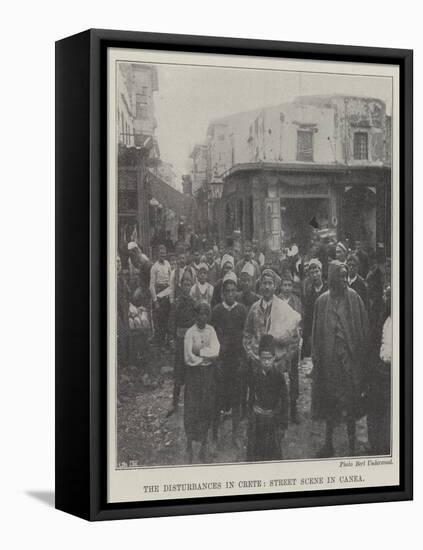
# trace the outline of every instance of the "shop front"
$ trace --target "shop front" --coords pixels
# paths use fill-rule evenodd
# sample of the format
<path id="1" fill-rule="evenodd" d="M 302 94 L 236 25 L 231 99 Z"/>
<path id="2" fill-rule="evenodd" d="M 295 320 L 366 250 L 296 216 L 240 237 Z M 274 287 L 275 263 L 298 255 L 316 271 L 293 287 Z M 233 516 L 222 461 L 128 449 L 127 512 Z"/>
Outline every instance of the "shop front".
<path id="1" fill-rule="evenodd" d="M 243 240 L 257 240 L 262 248 L 269 252 L 278 251 L 295 243 L 304 252 L 308 247 L 314 230 L 327 231 L 338 239 L 348 238 L 352 241 L 364 241 L 371 246 L 390 246 L 389 234 L 390 206 L 386 189 L 390 183 L 390 170 L 384 167 L 349 167 L 334 165 L 314 165 L 271 163 L 255 163 L 234 166 L 225 176 L 220 208 L 221 215 L 219 226 L 221 239 L 233 236 L 234 232 L 241 234 Z"/>

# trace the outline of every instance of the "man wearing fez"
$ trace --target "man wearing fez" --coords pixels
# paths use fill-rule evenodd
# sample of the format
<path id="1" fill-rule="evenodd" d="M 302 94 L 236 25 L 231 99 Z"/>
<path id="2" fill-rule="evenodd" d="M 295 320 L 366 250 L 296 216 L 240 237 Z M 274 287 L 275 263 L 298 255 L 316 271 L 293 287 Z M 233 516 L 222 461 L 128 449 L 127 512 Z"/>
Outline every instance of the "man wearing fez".
<path id="1" fill-rule="evenodd" d="M 258 353 L 260 340 L 263 334 L 271 334 L 275 341 L 276 353 L 275 364 L 283 371 L 288 370 L 290 358 L 298 345 L 298 330 L 301 318 L 299 314 L 285 302 L 275 295 L 276 275 L 271 269 L 265 269 L 261 276 L 261 290 L 262 298 L 252 305 L 247 317 L 244 332 L 243 344 L 248 357 L 255 363 L 260 362 Z"/>
<path id="2" fill-rule="evenodd" d="M 350 454 L 355 455 L 356 421 L 362 414 L 362 401 L 364 385 L 367 380 L 366 374 L 369 328 L 366 310 L 361 297 L 348 286 L 348 267 L 335 259 L 332 263 L 329 281 L 329 289 L 316 300 L 313 322 L 312 343 L 313 376 L 312 395 L 312 411 L 314 419 L 323 419 L 326 423 L 325 444 L 319 453 L 319 457 L 334 457 L 333 436 L 334 425 L 346 422 Z"/>

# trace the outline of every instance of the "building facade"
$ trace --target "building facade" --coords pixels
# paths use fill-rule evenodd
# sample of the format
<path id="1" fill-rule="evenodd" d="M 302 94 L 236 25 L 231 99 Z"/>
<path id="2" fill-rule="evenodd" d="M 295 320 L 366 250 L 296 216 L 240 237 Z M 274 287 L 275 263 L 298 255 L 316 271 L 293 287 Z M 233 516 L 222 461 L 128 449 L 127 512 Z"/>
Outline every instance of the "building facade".
<path id="1" fill-rule="evenodd" d="M 223 191 L 217 210 L 218 224 L 221 240 L 239 230 L 248 239 L 256 239 L 269 251 L 276 250 L 295 242 L 301 247 L 307 247 L 313 227 L 330 231 L 339 239 L 348 238 L 352 241 L 363 241 L 373 247 L 384 248 L 388 256 L 390 252 L 391 194 L 391 168 L 390 117 L 386 115 L 386 107 L 383 101 L 374 98 L 333 95 L 297 97 L 293 102 L 246 113 L 240 113 L 212 123 L 207 134 L 209 152 L 208 177 L 213 173 L 224 179 Z"/>
<path id="2" fill-rule="evenodd" d="M 159 145 L 156 138 L 156 121 L 154 103 L 154 95 L 158 90 L 158 77 L 156 68 L 145 64 L 121 63 L 119 67 L 117 114 L 119 125 L 117 138 L 118 148 L 118 247 L 125 265 L 128 241 L 137 241 L 147 255 L 155 257 L 158 245 L 170 239 L 174 241 L 179 239 L 181 231 L 187 220 L 195 215 L 194 201 L 192 197 L 185 195 L 178 190 L 179 185 L 172 165 L 160 158 Z"/>

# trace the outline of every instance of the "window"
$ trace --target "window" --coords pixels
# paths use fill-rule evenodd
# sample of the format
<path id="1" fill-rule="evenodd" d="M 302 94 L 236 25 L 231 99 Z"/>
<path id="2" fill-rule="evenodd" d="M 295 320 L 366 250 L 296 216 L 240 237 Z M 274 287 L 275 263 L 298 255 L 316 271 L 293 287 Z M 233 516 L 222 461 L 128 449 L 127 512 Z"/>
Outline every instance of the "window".
<path id="1" fill-rule="evenodd" d="M 354 135 L 354 159 L 359 160 L 368 160 L 368 134 L 365 132 L 355 132 Z"/>
<path id="2" fill-rule="evenodd" d="M 313 161 L 313 132 L 309 130 L 298 130 L 297 135 L 297 161 Z"/>

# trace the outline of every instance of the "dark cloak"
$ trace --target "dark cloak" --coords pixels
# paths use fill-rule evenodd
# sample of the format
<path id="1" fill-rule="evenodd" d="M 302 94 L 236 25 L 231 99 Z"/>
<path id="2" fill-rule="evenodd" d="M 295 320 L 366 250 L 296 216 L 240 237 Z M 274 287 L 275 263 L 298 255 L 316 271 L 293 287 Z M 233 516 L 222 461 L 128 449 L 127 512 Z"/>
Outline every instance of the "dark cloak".
<path id="1" fill-rule="evenodd" d="M 314 418 L 337 422 L 342 420 L 342 415 L 346 413 L 358 419 L 361 415 L 361 395 L 366 379 L 369 328 L 366 310 L 363 302 L 358 294 L 348 287 L 341 298 L 337 298 L 328 290 L 316 300 L 313 322 L 312 337 L 313 379 L 312 396 L 312 412 Z"/>

